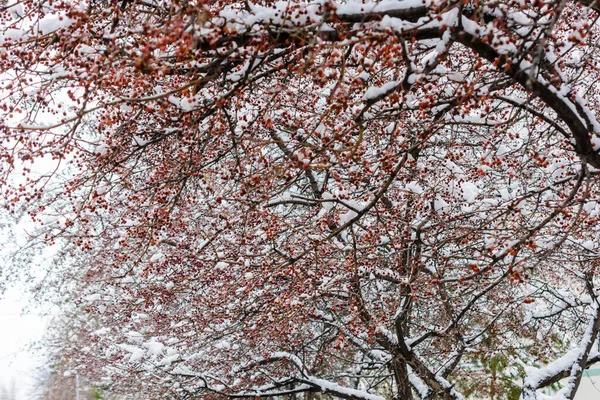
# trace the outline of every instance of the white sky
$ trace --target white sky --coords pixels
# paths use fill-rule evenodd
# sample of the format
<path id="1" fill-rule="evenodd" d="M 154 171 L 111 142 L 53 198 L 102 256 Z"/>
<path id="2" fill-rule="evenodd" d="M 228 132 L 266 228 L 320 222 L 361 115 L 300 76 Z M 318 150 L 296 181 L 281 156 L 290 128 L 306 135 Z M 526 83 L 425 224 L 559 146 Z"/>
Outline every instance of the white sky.
<path id="1" fill-rule="evenodd" d="M 38 370 L 43 364 L 43 357 L 30 348 L 33 343 L 41 338 L 44 333 L 48 318 L 38 314 L 40 310 L 28 310 L 28 314 L 22 314 L 22 310 L 27 303 L 27 299 L 23 297 L 22 292 L 13 287 L 7 291 L 5 296 L 0 297 L 0 384 L 9 389 L 14 382 L 16 390 L 16 400 L 31 400 L 36 398 L 34 392 L 36 378 L 39 374 Z"/>

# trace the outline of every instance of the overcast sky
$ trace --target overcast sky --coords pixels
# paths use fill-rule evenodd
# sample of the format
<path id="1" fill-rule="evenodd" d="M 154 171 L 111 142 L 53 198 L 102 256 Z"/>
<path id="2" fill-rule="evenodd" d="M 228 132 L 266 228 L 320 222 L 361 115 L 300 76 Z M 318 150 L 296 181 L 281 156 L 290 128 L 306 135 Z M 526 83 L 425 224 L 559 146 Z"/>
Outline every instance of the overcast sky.
<path id="1" fill-rule="evenodd" d="M 44 332 L 47 318 L 38 314 L 39 310 L 30 311 L 23 316 L 22 309 L 27 303 L 27 299 L 23 297 L 22 292 L 14 288 L 7 291 L 6 295 L 0 298 L 0 384 L 9 389 L 13 381 L 16 388 L 16 400 L 32 400 L 36 398 L 33 392 L 39 368 L 43 365 L 43 357 L 36 351 L 30 349 L 33 343 L 41 338 Z"/>

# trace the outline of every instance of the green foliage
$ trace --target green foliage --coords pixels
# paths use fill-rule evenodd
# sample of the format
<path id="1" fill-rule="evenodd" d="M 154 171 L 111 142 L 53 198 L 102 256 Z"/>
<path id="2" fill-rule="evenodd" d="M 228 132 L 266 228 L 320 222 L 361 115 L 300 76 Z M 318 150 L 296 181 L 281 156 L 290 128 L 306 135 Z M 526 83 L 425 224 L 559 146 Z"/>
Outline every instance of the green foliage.
<path id="1" fill-rule="evenodd" d="M 520 382 L 522 382 L 524 376 L 524 372 L 522 368 L 515 365 L 513 357 L 504 353 L 496 352 L 498 353 L 483 353 L 477 356 L 472 365 L 473 369 L 470 373 L 471 377 L 463 381 L 465 386 L 464 393 L 467 397 L 482 398 L 493 400 L 518 400 L 521 393 Z"/>
<path id="2" fill-rule="evenodd" d="M 102 388 L 97 387 L 93 389 L 92 394 L 92 398 L 95 400 L 104 400 L 104 392 Z"/>

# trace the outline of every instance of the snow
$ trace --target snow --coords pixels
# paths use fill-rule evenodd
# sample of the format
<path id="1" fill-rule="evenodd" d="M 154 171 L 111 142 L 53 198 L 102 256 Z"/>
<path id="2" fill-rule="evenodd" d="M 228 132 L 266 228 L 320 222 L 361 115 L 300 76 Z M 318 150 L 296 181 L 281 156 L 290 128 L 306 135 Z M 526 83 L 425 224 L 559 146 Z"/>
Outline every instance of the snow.
<path id="1" fill-rule="evenodd" d="M 0 45 L 4 45 L 8 42 L 13 42 L 21 40 L 25 40 L 29 37 L 28 33 L 22 30 L 18 29 L 11 28 L 7 28 L 0 32 Z"/>
<path id="2" fill-rule="evenodd" d="M 446 75 L 447 76 L 449 80 L 456 82 L 464 82 L 465 78 L 465 75 L 459 72 L 451 72 Z"/>
<path id="3" fill-rule="evenodd" d="M 147 352 L 149 356 L 160 356 L 164 353 L 165 349 L 165 345 L 155 340 L 152 340 L 144 344 L 144 348 L 145 346 L 147 348 Z"/>
<path id="4" fill-rule="evenodd" d="M 363 101 L 368 101 L 376 99 L 382 96 L 386 95 L 396 89 L 400 85 L 400 81 L 390 81 L 381 86 L 373 86 L 368 88 L 363 97 Z"/>
<path id="5" fill-rule="evenodd" d="M 271 354 L 271 358 L 279 359 L 277 358 L 287 359 L 291 361 L 295 364 L 298 369 L 303 370 L 304 370 L 304 367 L 302 362 L 300 358 L 297 356 L 291 353 L 287 352 L 275 352 Z"/>
<path id="6" fill-rule="evenodd" d="M 509 19 L 510 18 L 516 23 L 520 25 L 530 25 L 534 22 L 533 21 L 528 15 L 523 12 L 519 11 L 520 12 L 514 12 L 510 14 L 509 15 Z"/>
<path id="7" fill-rule="evenodd" d="M 325 392 L 329 391 L 333 393 L 338 393 L 342 394 L 346 397 L 350 398 L 354 398 L 368 400 L 385 400 L 385 398 L 368 392 L 363 390 L 348 388 L 327 380 L 321 379 L 314 377 L 310 376 L 306 378 L 307 382 L 317 386 L 321 388 Z"/>
<path id="8" fill-rule="evenodd" d="M 421 399 L 427 399 L 431 391 L 429 387 L 412 371 L 412 368 L 408 367 L 408 378 L 410 383 L 419 395 Z"/>
<path id="9" fill-rule="evenodd" d="M 511 151 L 511 149 L 505 145 L 503 144 L 501 144 L 498 148 L 496 154 L 496 155 L 500 157 L 505 155 Z"/>
<path id="10" fill-rule="evenodd" d="M 479 189 L 474 183 L 470 182 L 462 182 L 460 185 L 461 190 L 464 200 L 468 203 L 474 203 L 480 191 Z"/>
<path id="11" fill-rule="evenodd" d="M 409 179 L 416 179 L 420 180 L 407 183 L 404 189 L 414 198 L 410 193 L 421 194 L 427 191 L 433 198 L 423 196 L 425 202 L 433 199 L 433 208 L 437 211 L 450 214 L 459 210 L 468 211 L 478 210 L 480 206 L 492 204 L 502 207 L 507 207 L 506 202 L 512 201 L 520 192 L 516 189 L 499 185 L 493 187 L 490 191 L 493 197 L 497 191 L 502 199 L 482 199 L 486 193 L 488 182 L 482 177 L 480 182 L 476 176 L 467 176 L 461 167 L 453 162 L 447 160 L 447 169 L 443 168 L 445 163 L 441 162 L 440 175 L 443 182 L 432 187 L 427 179 L 418 174 L 412 175 Z M 311 23 L 308 19 L 318 15 L 315 10 L 324 2 L 314 2 L 310 5 L 305 4 L 306 2 L 297 3 L 287 2 L 276 2 L 274 8 L 270 8 L 250 5 L 251 11 L 247 13 L 233 8 L 222 12 L 220 17 L 230 19 L 225 23 L 237 24 L 248 30 L 261 28 L 254 25 L 269 21 L 275 24 L 288 24 Z M 146 342 L 144 335 L 148 335 L 150 331 L 146 325 L 148 321 L 143 321 L 142 327 L 134 324 L 124 329 L 137 328 L 144 334 L 132 330 L 126 334 L 127 339 L 135 345 L 130 344 L 123 348 L 131 353 L 128 358 L 132 363 L 142 361 L 144 354 L 152 357 L 162 358 L 162 365 L 170 365 L 173 361 L 178 359 L 178 354 L 166 349 L 165 345 L 155 339 Z M 331 187 L 338 183 L 328 183 L 328 187 L 335 195 L 329 192 L 323 193 L 322 199 L 314 199 L 315 204 L 319 203 L 325 212 L 332 212 L 326 216 L 335 219 L 333 211 L 342 223 L 346 223 L 356 218 L 363 206 L 359 200 L 342 201 L 357 194 L 351 191 L 344 196 L 340 195 Z M 423 3 L 419 0 L 409 0 L 403 1 L 385 0 L 364 3 L 360 1 L 349 1 L 339 5 L 337 10 L 339 14 L 365 12 L 365 10 L 380 11 L 413 7 L 422 7 Z M 238 272 L 233 279 L 239 283 L 242 279 L 253 279 L 255 275 L 251 272 L 245 272 L 252 268 L 248 266 L 244 269 L 238 266 L 242 265 L 245 260 L 233 258 L 232 252 L 228 251 L 218 255 L 214 261 L 208 259 L 208 265 L 215 264 L 212 272 L 219 271 Z M 368 399 L 380 399 L 380 397 L 365 390 L 344 387 L 336 383 L 314 377 L 308 377 L 307 381 L 326 390 L 343 394 L 349 397 L 356 397 Z M 371 252 L 373 256 L 372 261 L 381 256 L 376 251 L 386 251 L 401 242 L 397 232 L 374 231 L 377 242 L 376 246 L 380 246 L 385 243 L 393 243 L 385 249 L 379 248 L 372 251 L 361 246 L 373 245 L 373 242 L 367 243 L 360 242 L 360 229 L 357 229 L 357 245 L 361 252 Z M 375 100 L 392 92 L 400 85 L 400 81 L 390 81 L 380 86 L 372 86 L 367 88 L 362 99 L 366 101 Z M 381 28 L 390 27 L 397 30 L 407 29 L 412 25 L 396 18 L 386 16 L 380 22 L 373 22 L 369 25 Z M 370 270 L 373 277 L 377 274 L 382 276 L 386 275 L 401 282 L 406 282 L 406 278 L 404 278 L 394 271 L 385 269 L 382 264 L 371 264 Z M 461 83 L 467 78 L 464 73 L 457 71 L 446 71 L 439 65 L 434 71 L 445 76 L 449 81 Z M 435 60 L 440 52 L 445 51 L 444 40 L 428 44 L 430 49 L 436 48 L 436 52 L 430 52 L 428 59 L 424 59 L 420 66 L 430 65 L 429 61 Z M 528 370 L 530 382 L 539 382 L 539 377 L 552 372 L 552 368 L 561 367 L 561 363 L 550 365 L 548 369 L 532 369 Z M 427 387 L 412 371 L 409 378 L 416 391 L 425 397 L 429 391 Z M 171 96 L 168 100 L 185 110 L 192 109 L 199 99 L 188 100 Z M 238 69 L 230 72 L 224 79 L 236 83 L 250 67 L 248 62 Z M 46 29 L 50 31 L 58 29 L 70 22 L 66 21 L 57 22 L 50 17 L 40 25 L 40 30 Z M 292 18 L 286 18 L 291 15 L 281 12 L 277 15 L 276 10 L 280 11 L 293 5 L 310 10 L 309 14 L 294 13 Z M 467 29 L 471 29 L 478 34 L 482 34 L 493 29 L 493 26 L 479 26 L 473 21 L 465 23 Z M 456 122 L 486 122 L 486 118 L 467 114 L 461 121 L 457 116 Z M 591 238 L 587 238 L 579 243 L 584 249 L 593 250 L 597 247 L 597 242 Z M 509 17 L 518 23 L 526 24 L 530 20 L 525 14 L 515 13 Z M 567 158 L 552 164 L 553 169 L 551 173 L 559 169 L 566 169 L 570 164 Z M 513 150 L 503 144 L 497 147 L 495 155 L 501 157 L 509 154 Z M 428 22 L 431 26 L 448 22 L 456 15 L 456 10 L 443 15 L 441 22 Z M 310 126 L 317 126 L 317 131 L 321 132 L 324 136 L 328 129 L 332 132 L 336 130 L 326 127 L 325 123 L 318 123 L 311 120 Z M 273 353 L 274 357 L 279 356 L 284 357 L 301 366 L 302 362 L 294 355 L 279 353 Z M 501 245 L 505 240 L 490 236 L 483 239 L 488 248 L 492 247 L 497 240 Z M 138 136 L 133 136 L 133 146 L 144 146 L 150 142 Z M 428 216 L 422 214 L 428 212 L 428 203 L 424 203 L 425 207 L 419 209 L 426 209 L 419 216 L 421 222 L 413 224 L 424 226 Z M 226 350 L 230 349 L 230 343 L 227 339 L 214 344 L 217 349 Z M 393 137 L 395 133 L 400 133 L 404 122 L 402 121 L 397 129 L 395 124 L 390 124 L 389 132 Z M 378 330 L 392 341 L 396 338 L 382 326 L 389 326 L 384 322 Z M 558 91 L 560 96 L 567 96 L 573 88 L 564 84 Z M 108 154 L 108 147 L 100 143 L 96 148 L 96 153 L 100 155 Z M 343 280 L 332 274 L 332 287 L 341 286 L 343 291 Z M 372 350 L 370 354 L 383 361 L 387 355 L 379 350 Z M 409 97 L 405 103 L 413 107 L 419 100 L 418 95 L 414 93 L 413 97 Z M 343 249 L 347 244 L 335 237 L 331 242 L 332 247 L 338 245 Z M 310 231 L 312 235 L 308 237 L 317 241 L 322 239 L 324 235 L 319 236 L 319 230 L 314 230 L 318 232 Z M 93 294 L 84 298 L 88 301 L 93 302 L 101 299 L 100 294 Z M 165 256 L 159 252 L 150 257 L 150 262 L 158 261 Z M 406 198 L 408 193 L 402 192 L 393 200 L 397 204 L 401 204 L 401 198 Z M 396 191 L 406 177 L 398 178 L 398 184 L 392 186 L 392 191 Z M 450 84 L 443 79 L 437 80 L 453 89 L 462 85 Z M 365 82 L 371 78 L 369 74 L 363 71 L 360 76 Z M 367 216 L 364 230 L 368 231 L 374 227 L 369 224 L 369 216 Z M 567 366 L 573 361 L 572 357 L 559 360 Z M 382 79 L 380 71 L 374 71 L 372 79 Z M 418 71 L 410 76 L 410 80 L 413 81 L 421 77 Z M 173 288 L 175 283 L 160 281 L 168 289 Z M 447 389 L 452 386 L 441 377 L 437 377 Z M 467 206 L 454 204 L 460 200 L 477 206 Z M 285 194 L 273 200 L 273 202 L 291 198 Z M 368 284 L 378 288 L 381 283 L 375 279 Z M 227 260 L 233 260 L 234 266 L 222 261 L 217 261 L 222 257 Z M 500 252 L 505 252 L 511 247 L 507 245 L 501 247 Z M 94 49 L 81 49 L 81 53 L 91 53 Z M 511 143 L 516 153 L 519 147 L 517 143 Z M 445 227 L 440 225 L 440 236 L 444 234 Z M 510 51 L 509 46 L 503 46 L 500 51 Z M 597 206 L 591 204 L 586 207 L 593 211 Z M 265 232 L 256 230 L 257 238 Z M 258 256 L 262 256 L 262 247 L 257 250 Z M 577 99 L 578 102 L 582 103 L 585 111 L 584 99 Z M 236 304 L 225 304 L 235 310 Z M 393 241 L 387 236 L 383 236 L 383 232 L 393 237 Z M 465 159 L 457 162 L 465 164 L 468 154 Z M 184 285 L 179 281 L 177 281 L 178 288 Z M 469 79 L 475 79 L 475 75 L 470 74 Z M 383 79 L 390 79 L 392 76 L 384 76 Z M 365 160 L 369 157 L 371 153 L 366 153 Z M 441 192 L 435 192 L 439 185 Z M 447 36 L 450 37 L 450 30 L 447 30 Z M 248 253 L 242 252 L 241 258 Z M 426 266 L 423 268 L 435 268 L 432 266 Z M 129 276 L 128 282 L 134 282 Z M 494 155 L 494 148 L 489 151 Z M 182 323 L 176 320 L 173 324 Z M 452 179 L 444 179 L 452 175 Z M 239 288 L 241 292 L 247 288 Z M 131 302 L 137 301 L 136 296 Z M 128 111 L 123 104 L 123 110 Z M 255 265 L 261 265 L 258 260 Z M 64 70 L 56 73 L 63 74 Z M 374 150 L 367 147 L 367 151 Z M 442 252 L 447 249 L 438 249 Z M 253 297 L 258 292 L 253 292 Z M 465 67 L 464 72 L 469 71 Z M 316 174 L 322 174 L 319 170 Z M 339 183 L 341 187 L 345 183 Z M 439 233 L 434 231 L 432 235 Z M 195 248 L 199 247 L 195 242 Z M 254 272 L 258 275 L 258 269 Z M 443 214 L 442 219 L 447 216 Z M 419 64 L 417 59 L 415 63 Z M 474 219 L 478 218 L 477 214 Z M 387 123 L 384 119 L 383 123 Z"/>
<path id="12" fill-rule="evenodd" d="M 41 18 L 36 26 L 41 34 L 48 34 L 56 31 L 60 29 L 66 28 L 75 22 L 75 20 L 70 18 L 65 15 L 48 14 Z"/>
<path id="13" fill-rule="evenodd" d="M 381 30 L 392 29 L 393 31 L 400 32 L 411 28 L 414 24 L 408 22 L 398 18 L 394 18 L 387 15 L 381 19 L 379 23 L 379 27 Z"/>
<path id="14" fill-rule="evenodd" d="M 214 24 L 218 26 L 227 25 L 229 29 L 239 32 L 257 30 L 259 25 L 267 23 L 271 25 L 288 26 L 305 26 L 311 24 L 319 24 L 322 30 L 325 25 L 321 25 L 323 21 L 323 1 L 318 1 L 306 3 L 291 1 L 277 1 L 269 7 L 260 6 L 252 3 L 248 3 L 250 10 L 241 11 L 232 7 L 226 6 L 220 12 L 218 18 L 214 19 Z M 366 12 L 388 12 L 394 10 L 407 10 L 427 6 L 431 1 L 411 0 L 386 0 L 382 1 L 361 2 L 351 1 L 336 5 L 336 11 L 339 16 L 360 15 Z"/>
<path id="15" fill-rule="evenodd" d="M 418 194 L 420 194 L 424 192 L 423 188 L 415 181 L 413 181 L 406 184 L 406 190 Z"/>
<path id="16" fill-rule="evenodd" d="M 150 142 L 136 135 L 133 135 L 133 139 L 134 145 L 141 147 L 144 146 Z"/>
<path id="17" fill-rule="evenodd" d="M 164 356 L 160 361 L 159 364 L 165 366 L 169 366 L 174 362 L 178 361 L 180 359 L 180 355 L 177 353 L 172 353 L 174 354 Z"/>
<path id="18" fill-rule="evenodd" d="M 143 359 L 146 353 L 146 351 L 142 348 L 135 346 L 126 344 L 122 344 L 118 346 L 130 353 L 129 358 L 129 362 L 133 363 L 137 363 Z"/>
<path id="19" fill-rule="evenodd" d="M 228 350 L 232 347 L 230 342 L 226 340 L 223 340 L 215 344 L 215 348 L 224 350 Z"/>
<path id="20" fill-rule="evenodd" d="M 424 1 L 422 0 L 384 0 L 376 2 L 364 2 L 355 0 L 346 2 L 346 3 L 337 5 L 337 15 L 343 15 L 360 14 L 370 12 L 383 12 L 395 10 L 404 10 L 428 6 L 432 3 L 431 0 Z"/>
<path id="21" fill-rule="evenodd" d="M 322 195 L 322 199 L 325 200 L 321 204 L 323 208 L 327 211 L 331 211 L 334 207 L 334 203 L 333 202 L 334 198 L 332 194 L 326 191 Z M 332 201 L 327 201 L 327 200 L 331 200 Z"/>
<path id="22" fill-rule="evenodd" d="M 216 263 L 215 266 L 216 269 L 222 271 L 226 269 L 229 265 L 229 264 L 225 262 L 220 261 Z"/>
<path id="23" fill-rule="evenodd" d="M 23 5 L 20 3 L 13 3 L 13 4 L 7 7 L 5 10 L 9 12 L 11 19 L 16 20 L 17 20 L 25 16 Z"/>
<path id="24" fill-rule="evenodd" d="M 447 208 L 449 205 L 443 198 L 438 195 L 434 201 L 434 207 L 435 211 L 441 211 Z"/>
<path id="25" fill-rule="evenodd" d="M 582 357 L 592 358 L 598 355 L 598 338 L 596 338 L 596 343 L 591 346 L 590 354 L 585 354 L 587 348 L 590 344 L 593 327 L 598 307 L 598 305 L 595 301 L 589 309 L 589 316 L 590 320 L 587 328 L 579 345 L 571 349 L 561 357 L 546 366 L 541 368 L 537 368 L 529 366 L 524 366 L 526 374 L 524 381 L 524 387 L 534 391 L 538 388 L 543 381 L 559 374 L 566 372 L 570 372 L 570 377 L 568 382 L 553 398 L 557 400 L 561 399 L 565 399 L 572 389 L 575 382 L 576 374 L 580 372 L 579 361 Z"/>
<path id="26" fill-rule="evenodd" d="M 85 297 L 85 300 L 90 303 L 97 301 L 101 299 L 101 295 L 97 293 L 96 294 L 92 294 Z"/>
<path id="27" fill-rule="evenodd" d="M 159 252 L 157 252 L 150 258 L 150 262 L 155 262 L 160 260 L 164 258 L 165 257 L 163 253 Z"/>
<path id="28" fill-rule="evenodd" d="M 95 154 L 99 155 L 100 156 L 104 156 L 109 153 L 110 149 L 110 147 L 104 143 L 100 143 L 102 144 L 98 144 L 95 149 Z"/>
<path id="29" fill-rule="evenodd" d="M 130 331 L 125 334 L 125 336 L 133 343 L 142 343 L 143 339 L 143 335 L 140 333 L 136 331 Z"/>
<path id="30" fill-rule="evenodd" d="M 352 210 L 350 210 L 340 216 L 339 220 L 341 225 L 344 225 L 352 220 L 359 214 Z"/>
<path id="31" fill-rule="evenodd" d="M 595 241 L 590 240 L 586 240 L 581 243 L 581 246 L 590 251 L 594 251 L 598 246 L 598 243 Z"/>

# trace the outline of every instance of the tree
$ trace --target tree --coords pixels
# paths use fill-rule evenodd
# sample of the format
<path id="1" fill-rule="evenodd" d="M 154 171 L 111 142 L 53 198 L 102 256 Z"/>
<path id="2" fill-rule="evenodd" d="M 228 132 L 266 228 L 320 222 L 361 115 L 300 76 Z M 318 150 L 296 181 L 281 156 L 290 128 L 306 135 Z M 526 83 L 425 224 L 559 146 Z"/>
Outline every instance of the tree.
<path id="1" fill-rule="evenodd" d="M 4 385 L 0 386 L 0 399 L 5 400 L 15 400 L 16 398 L 16 386 L 14 380 L 11 380 L 8 388 Z"/>
<path id="2" fill-rule="evenodd" d="M 36 385 L 35 393 L 30 397 L 42 400 L 59 400 L 68 399 L 91 400 L 103 400 L 102 389 L 98 387 L 92 387 L 86 382 L 82 382 L 76 375 L 62 374 L 58 373 L 60 366 L 50 366 L 39 370 Z"/>
<path id="3" fill-rule="evenodd" d="M 110 393 L 142 393 L 144 398 L 247 398 L 326 395 L 356 399 L 461 399 L 472 393 L 488 398 L 539 399 L 538 390 L 568 378 L 558 396 L 573 399 L 585 368 L 599 360 L 600 307 L 598 301 L 598 172 L 600 160 L 598 15 L 600 8 L 594 1 L 319 1 L 315 2 L 235 1 L 21 1 L 3 6 L 0 65 L 3 72 L 2 178 L 5 207 L 15 213 L 24 211 L 41 226 L 35 238 L 63 248 L 42 291 L 56 290 L 67 302 L 55 359 L 62 367 L 101 381 Z"/>

